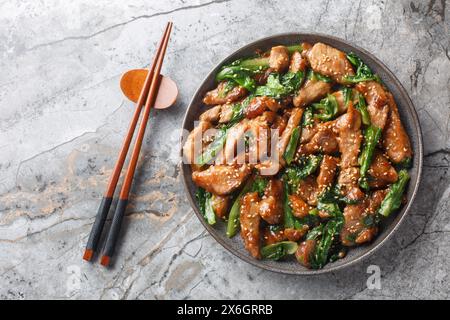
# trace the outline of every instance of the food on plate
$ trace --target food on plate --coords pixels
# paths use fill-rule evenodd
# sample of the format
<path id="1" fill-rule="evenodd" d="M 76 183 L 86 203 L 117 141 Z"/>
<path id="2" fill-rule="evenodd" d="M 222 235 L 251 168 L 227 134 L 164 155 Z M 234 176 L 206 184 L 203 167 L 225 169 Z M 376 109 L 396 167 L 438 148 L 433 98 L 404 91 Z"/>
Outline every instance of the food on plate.
<path id="1" fill-rule="evenodd" d="M 217 85 L 204 95 L 204 111 L 199 117 L 199 122 L 187 138 L 183 147 L 184 157 L 191 165 L 193 182 L 198 187 L 197 196 L 198 206 L 207 223 L 213 225 L 221 221 L 226 224 L 227 237 L 240 236 L 246 249 L 253 258 L 279 260 L 291 256 L 307 268 L 318 269 L 344 256 L 351 247 L 367 244 L 376 237 L 381 221 L 394 213 L 404 204 L 409 176 L 407 169 L 412 165 L 413 152 L 408 135 L 402 123 L 394 97 L 383 84 L 380 78 L 355 53 L 346 53 L 324 43 L 303 43 L 289 46 L 277 45 L 266 52 L 259 52 L 252 57 L 243 58 L 221 67 L 216 76 Z"/>

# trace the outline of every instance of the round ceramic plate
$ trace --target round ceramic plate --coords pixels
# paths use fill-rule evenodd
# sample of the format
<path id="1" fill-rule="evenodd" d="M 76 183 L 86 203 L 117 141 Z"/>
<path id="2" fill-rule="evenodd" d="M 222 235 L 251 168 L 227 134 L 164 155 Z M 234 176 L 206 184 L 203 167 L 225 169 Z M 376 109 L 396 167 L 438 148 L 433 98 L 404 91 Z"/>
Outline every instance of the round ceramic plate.
<path id="1" fill-rule="evenodd" d="M 255 49 L 267 50 L 276 45 L 290 45 L 308 42 L 312 44 L 319 42 L 327 44 L 347 53 L 354 52 L 376 73 L 380 76 L 385 86 L 394 96 L 397 103 L 403 124 L 410 138 L 414 154 L 413 165 L 409 171 L 411 178 L 407 191 L 407 203 L 398 212 L 382 222 L 379 233 L 372 243 L 350 249 L 345 257 L 327 265 L 321 270 L 310 270 L 300 265 L 293 257 L 281 261 L 257 260 L 251 257 L 245 249 L 241 238 L 238 234 L 230 240 L 225 233 L 226 224 L 220 221 L 214 226 L 208 225 L 199 211 L 195 198 L 196 187 L 193 183 L 191 177 L 192 172 L 189 164 L 182 164 L 182 177 L 186 190 L 187 196 L 194 210 L 200 221 L 212 236 L 229 251 L 238 257 L 254 265 L 270 271 L 288 274 L 310 275 L 331 272 L 354 264 L 378 250 L 396 230 L 408 212 L 417 192 L 422 168 L 422 136 L 417 114 L 411 101 L 406 91 L 392 72 L 372 54 L 344 40 L 330 36 L 318 34 L 289 33 L 267 37 L 249 44 L 239 49 L 217 64 L 200 84 L 187 109 L 183 124 L 183 129 L 191 131 L 194 126 L 194 121 L 198 120 L 200 114 L 207 109 L 201 100 L 206 92 L 216 87 L 215 76 L 221 66 L 237 59 L 254 55 Z"/>

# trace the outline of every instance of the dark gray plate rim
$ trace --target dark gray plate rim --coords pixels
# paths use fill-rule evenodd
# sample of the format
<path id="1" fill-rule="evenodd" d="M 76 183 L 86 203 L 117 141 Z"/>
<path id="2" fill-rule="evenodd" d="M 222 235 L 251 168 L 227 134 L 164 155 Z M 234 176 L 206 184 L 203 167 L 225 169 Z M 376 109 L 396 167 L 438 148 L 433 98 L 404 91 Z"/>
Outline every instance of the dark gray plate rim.
<path id="1" fill-rule="evenodd" d="M 183 182 L 188 199 L 192 208 L 200 221 L 216 241 L 234 255 L 247 262 L 253 265 L 269 271 L 286 274 L 303 275 L 315 275 L 328 273 L 337 271 L 360 262 L 370 256 L 377 250 L 382 247 L 398 228 L 409 211 L 418 191 L 422 173 L 423 151 L 422 133 L 418 116 L 411 100 L 405 89 L 395 75 L 390 71 L 388 67 L 371 53 L 347 41 L 336 37 L 318 33 L 281 33 L 256 40 L 238 49 L 219 62 L 202 81 L 191 100 L 184 116 L 182 128 L 186 129 L 190 127 L 188 121 L 190 110 L 195 107 L 195 100 L 198 95 L 205 91 L 205 85 L 208 79 L 216 73 L 218 68 L 230 60 L 232 56 L 234 60 L 241 53 L 256 45 L 263 47 L 265 42 L 270 42 L 277 38 L 286 38 L 293 37 L 299 42 L 306 38 L 318 38 L 316 42 L 321 41 L 325 43 L 333 42 L 338 43 L 351 48 L 354 52 L 363 54 L 371 58 L 376 66 L 384 72 L 385 77 L 382 77 L 383 82 L 389 82 L 391 86 L 395 86 L 398 92 L 394 96 L 397 102 L 402 100 L 402 105 L 408 107 L 406 111 L 412 119 L 412 123 L 407 123 L 414 128 L 416 135 L 412 137 L 409 129 L 408 135 L 415 140 L 414 149 L 414 157 L 413 166 L 409 171 L 416 170 L 415 179 L 410 180 L 407 196 L 408 200 L 406 205 L 397 214 L 394 221 L 390 221 L 382 237 L 378 235 L 381 240 L 370 248 L 368 247 L 362 254 L 339 265 L 332 263 L 327 264 L 325 268 L 317 270 L 312 270 L 302 267 L 299 263 L 297 269 L 292 269 L 282 268 L 284 261 L 279 261 L 276 265 L 271 265 L 263 260 L 257 260 L 246 254 L 233 248 L 227 239 L 220 237 L 215 228 L 206 223 L 197 206 L 195 199 L 192 195 L 188 181 L 191 177 L 191 173 L 189 165 L 181 163 L 181 170 Z"/>

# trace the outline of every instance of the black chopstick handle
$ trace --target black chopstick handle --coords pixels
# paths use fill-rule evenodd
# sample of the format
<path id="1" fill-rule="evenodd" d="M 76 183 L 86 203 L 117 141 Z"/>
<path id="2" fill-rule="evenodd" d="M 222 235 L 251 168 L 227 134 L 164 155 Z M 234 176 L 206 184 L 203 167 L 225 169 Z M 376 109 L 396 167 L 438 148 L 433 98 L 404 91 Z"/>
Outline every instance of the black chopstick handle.
<path id="1" fill-rule="evenodd" d="M 96 251 L 107 216 L 112 202 L 112 197 L 103 197 L 99 207 L 98 212 L 90 233 L 89 238 L 86 245 L 84 257 L 85 260 L 90 261 L 94 252 Z"/>
<path id="2" fill-rule="evenodd" d="M 123 219 L 128 201 L 128 199 L 119 199 L 112 221 L 111 227 L 110 227 L 103 251 L 101 260 L 101 264 L 105 266 L 109 266 L 110 259 L 114 253 L 115 248 L 119 235 Z"/>

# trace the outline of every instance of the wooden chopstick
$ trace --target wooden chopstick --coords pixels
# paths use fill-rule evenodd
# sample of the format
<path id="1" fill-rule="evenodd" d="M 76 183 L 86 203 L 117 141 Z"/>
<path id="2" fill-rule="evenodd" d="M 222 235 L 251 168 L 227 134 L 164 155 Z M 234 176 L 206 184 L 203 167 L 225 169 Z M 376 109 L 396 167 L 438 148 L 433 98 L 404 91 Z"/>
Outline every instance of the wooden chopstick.
<path id="1" fill-rule="evenodd" d="M 171 23 L 168 23 L 161 39 L 154 58 L 146 78 L 138 100 L 136 104 L 136 108 L 122 146 L 107 187 L 97 213 L 96 218 L 92 227 L 86 247 L 84 252 L 83 259 L 90 262 L 94 253 L 97 249 L 101 234 L 111 205 L 113 196 L 128 152 L 142 109 L 147 98 L 154 74 L 159 75 L 159 71 L 155 73 L 155 69 L 158 59 L 161 54 L 165 40 L 169 35 L 171 27 Z"/>
<path id="2" fill-rule="evenodd" d="M 161 53 L 157 58 L 156 67 L 152 76 L 149 92 L 145 106 L 142 119 L 139 128 L 135 144 L 133 148 L 132 154 L 125 176 L 124 182 L 119 196 L 119 200 L 113 217 L 112 222 L 101 257 L 101 265 L 108 266 L 116 245 L 127 204 L 131 186 L 133 179 L 143 140 L 151 109 L 153 107 L 156 97 L 159 84 L 160 76 L 159 76 L 172 27 L 172 23 L 169 21 L 167 35 L 163 41 Z"/>

